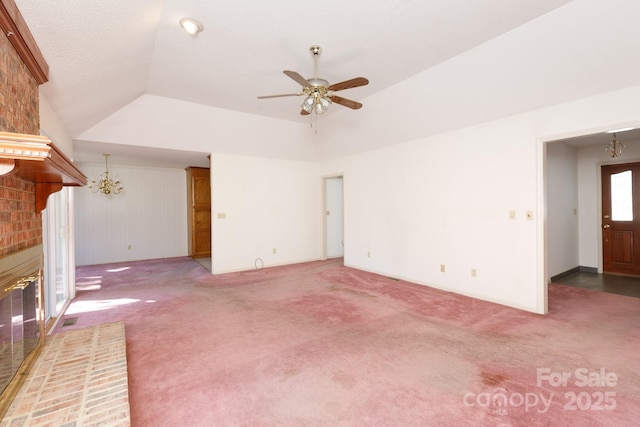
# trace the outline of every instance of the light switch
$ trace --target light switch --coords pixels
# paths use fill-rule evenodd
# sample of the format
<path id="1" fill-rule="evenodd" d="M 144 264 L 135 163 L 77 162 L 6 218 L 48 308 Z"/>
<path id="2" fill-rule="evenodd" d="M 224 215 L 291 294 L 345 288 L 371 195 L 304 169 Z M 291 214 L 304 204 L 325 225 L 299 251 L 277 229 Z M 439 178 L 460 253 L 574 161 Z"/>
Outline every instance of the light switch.
<path id="1" fill-rule="evenodd" d="M 218 212 L 220 213 L 217 213 L 217 218 L 220 219 L 226 219 L 226 213 L 222 212 Z"/>

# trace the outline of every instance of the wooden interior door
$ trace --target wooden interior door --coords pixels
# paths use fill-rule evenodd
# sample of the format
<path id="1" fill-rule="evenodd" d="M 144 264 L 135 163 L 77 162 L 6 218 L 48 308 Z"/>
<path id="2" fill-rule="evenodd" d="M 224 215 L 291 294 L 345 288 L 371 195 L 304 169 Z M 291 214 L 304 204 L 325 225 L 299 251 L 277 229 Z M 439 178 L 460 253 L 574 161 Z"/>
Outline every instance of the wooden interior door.
<path id="1" fill-rule="evenodd" d="M 628 163 L 630 164 L 606 165 L 601 167 L 602 197 L 602 219 L 603 271 L 607 273 L 640 276 L 640 163 Z"/>
<path id="2" fill-rule="evenodd" d="M 187 167 L 188 195 L 188 208 L 189 256 L 196 258 L 202 258 L 211 257 L 211 203 L 210 180 L 210 172 L 208 168 Z"/>

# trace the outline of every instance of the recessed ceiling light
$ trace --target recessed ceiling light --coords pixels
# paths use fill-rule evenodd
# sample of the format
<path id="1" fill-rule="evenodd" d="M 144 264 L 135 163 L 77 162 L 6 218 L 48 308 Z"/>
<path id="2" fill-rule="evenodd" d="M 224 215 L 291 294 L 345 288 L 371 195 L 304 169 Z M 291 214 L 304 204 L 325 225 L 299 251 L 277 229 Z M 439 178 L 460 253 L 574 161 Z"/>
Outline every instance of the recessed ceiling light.
<path id="1" fill-rule="evenodd" d="M 636 129 L 633 127 L 625 127 L 627 128 L 622 128 L 608 131 L 605 133 L 614 134 L 612 133 L 617 133 L 631 130 Z"/>
<path id="2" fill-rule="evenodd" d="M 203 30 L 203 25 L 198 21 L 192 18 L 184 18 L 180 19 L 179 24 L 185 31 L 191 35 L 195 35 Z"/>

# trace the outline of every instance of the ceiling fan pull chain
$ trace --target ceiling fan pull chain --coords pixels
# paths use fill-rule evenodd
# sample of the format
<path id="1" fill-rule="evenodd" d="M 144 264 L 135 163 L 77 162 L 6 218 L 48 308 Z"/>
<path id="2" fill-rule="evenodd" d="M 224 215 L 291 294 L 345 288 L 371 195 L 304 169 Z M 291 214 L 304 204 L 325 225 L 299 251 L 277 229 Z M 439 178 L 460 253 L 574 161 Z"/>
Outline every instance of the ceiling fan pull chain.
<path id="1" fill-rule="evenodd" d="M 314 111 L 313 116 L 314 116 L 315 126 L 314 133 L 317 134 L 318 132 L 318 115 L 316 111 Z"/>

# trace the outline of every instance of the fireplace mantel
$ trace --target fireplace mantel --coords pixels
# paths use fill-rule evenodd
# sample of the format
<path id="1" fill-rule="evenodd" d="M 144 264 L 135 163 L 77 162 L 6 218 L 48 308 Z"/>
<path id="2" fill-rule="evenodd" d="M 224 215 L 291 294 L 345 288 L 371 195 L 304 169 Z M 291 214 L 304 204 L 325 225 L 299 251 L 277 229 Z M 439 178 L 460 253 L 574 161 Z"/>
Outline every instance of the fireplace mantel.
<path id="1" fill-rule="evenodd" d="M 36 211 L 41 212 L 46 206 L 47 200 L 50 194 L 61 190 L 63 186 L 83 186 L 87 184 L 87 177 L 45 136 L 4 132 L 0 132 L 0 175 L 13 174 L 34 181 L 36 185 Z"/>

